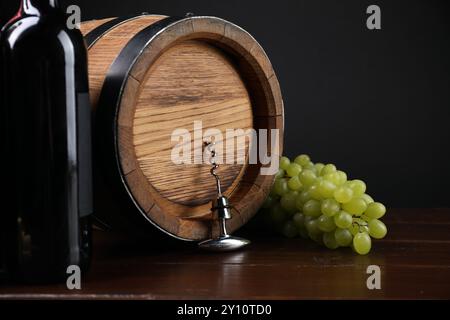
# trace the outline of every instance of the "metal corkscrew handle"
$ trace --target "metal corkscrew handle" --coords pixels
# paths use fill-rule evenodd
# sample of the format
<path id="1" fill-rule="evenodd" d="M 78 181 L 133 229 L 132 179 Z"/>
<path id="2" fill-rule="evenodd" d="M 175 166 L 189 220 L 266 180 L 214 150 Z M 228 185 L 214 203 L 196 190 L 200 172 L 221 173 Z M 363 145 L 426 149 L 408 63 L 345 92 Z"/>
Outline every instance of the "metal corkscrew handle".
<path id="1" fill-rule="evenodd" d="M 239 249 L 249 244 L 249 240 L 244 239 L 228 235 L 226 227 L 226 220 L 232 218 L 231 211 L 232 207 L 229 202 L 228 198 L 222 194 L 221 183 L 217 170 L 219 166 L 216 161 L 216 157 L 215 142 L 205 143 L 206 150 L 211 153 L 210 162 L 212 166 L 210 173 L 214 177 L 216 182 L 217 196 L 213 201 L 211 211 L 216 212 L 220 228 L 220 235 L 216 238 L 207 240 L 198 244 L 200 248 L 211 251 L 230 251 Z"/>

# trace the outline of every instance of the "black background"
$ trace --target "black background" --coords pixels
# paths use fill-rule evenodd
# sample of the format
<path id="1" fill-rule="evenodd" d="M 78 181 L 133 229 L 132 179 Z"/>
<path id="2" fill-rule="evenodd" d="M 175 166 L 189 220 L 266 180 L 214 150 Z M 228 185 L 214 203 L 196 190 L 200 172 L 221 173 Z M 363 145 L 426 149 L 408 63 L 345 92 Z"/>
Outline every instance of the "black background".
<path id="1" fill-rule="evenodd" d="M 69 0 L 61 1 L 63 5 L 77 4 L 81 7 L 83 20 L 142 12 L 176 15 L 192 12 L 204 15 L 216 15 L 238 24 L 254 35 L 265 49 L 271 59 L 280 81 L 285 100 L 286 126 L 285 153 L 291 156 L 301 153 L 309 153 L 314 161 L 332 162 L 355 178 L 367 181 L 369 194 L 391 207 L 441 207 L 450 205 L 450 158 L 449 154 L 450 78 L 450 13 L 444 1 L 338 1 L 296 0 L 259 1 L 169 0 L 156 1 L 146 0 Z M 366 7 L 371 4 L 380 5 L 382 14 L 382 30 L 371 31 L 366 28 Z M 13 15 L 20 0 L 1 0 L 0 24 Z"/>

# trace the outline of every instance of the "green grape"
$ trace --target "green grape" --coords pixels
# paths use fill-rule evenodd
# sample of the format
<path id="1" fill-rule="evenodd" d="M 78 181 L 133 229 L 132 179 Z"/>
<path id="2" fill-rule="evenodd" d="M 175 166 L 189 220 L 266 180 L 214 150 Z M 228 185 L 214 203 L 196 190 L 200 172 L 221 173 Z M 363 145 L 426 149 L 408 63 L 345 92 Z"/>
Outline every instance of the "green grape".
<path id="1" fill-rule="evenodd" d="M 285 170 L 280 168 L 277 172 L 275 176 L 275 180 L 276 179 L 284 178 L 285 176 Z"/>
<path id="2" fill-rule="evenodd" d="M 319 217 L 321 214 L 321 205 L 319 201 L 317 200 L 311 199 L 306 202 L 303 207 L 303 212 L 306 216 Z"/>
<path id="3" fill-rule="evenodd" d="M 282 178 L 282 179 L 276 179 L 273 187 L 274 191 L 277 195 L 282 196 L 287 193 L 289 192 L 289 190 L 286 179 Z"/>
<path id="4" fill-rule="evenodd" d="M 299 228 L 298 232 L 301 238 L 306 239 L 309 237 L 308 232 L 305 226 L 303 226 Z"/>
<path id="5" fill-rule="evenodd" d="M 353 217 L 353 222 L 357 224 L 361 227 L 362 226 L 367 226 L 367 222 L 363 219 L 360 217 Z"/>
<path id="6" fill-rule="evenodd" d="M 340 211 L 339 213 L 334 216 L 334 221 L 337 227 L 345 229 L 346 228 L 350 228 L 352 224 L 353 220 L 351 215 L 348 213 L 344 211 Z"/>
<path id="7" fill-rule="evenodd" d="M 310 239 L 319 244 L 319 245 L 323 245 L 323 233 L 321 232 L 317 234 L 312 234 L 308 233 Z"/>
<path id="8" fill-rule="evenodd" d="M 350 201 L 343 204 L 342 208 L 349 213 L 358 216 L 362 215 L 366 210 L 367 209 L 367 205 L 365 201 L 363 199 L 359 198 L 354 198 L 350 200 Z"/>
<path id="9" fill-rule="evenodd" d="M 296 212 L 297 210 L 296 205 L 296 201 L 298 194 L 298 192 L 296 191 L 289 191 L 288 193 L 284 194 L 281 198 L 280 203 L 282 208 L 287 212 L 292 214 Z"/>
<path id="10" fill-rule="evenodd" d="M 292 190 L 299 191 L 302 186 L 298 176 L 293 176 L 295 177 L 291 177 L 288 181 L 288 187 Z"/>
<path id="11" fill-rule="evenodd" d="M 300 228 L 304 227 L 305 221 L 305 215 L 299 212 L 295 214 L 292 219 L 293 223 L 295 224 L 297 228 Z"/>
<path id="12" fill-rule="evenodd" d="M 325 165 L 322 163 L 316 163 L 314 166 L 316 174 L 317 175 L 321 175 L 321 172 Z"/>
<path id="13" fill-rule="evenodd" d="M 364 232 L 368 233 L 369 231 L 368 227 L 368 223 L 361 218 L 359 218 L 355 217 L 354 219 L 353 217 L 353 225 L 356 225 L 358 229 L 358 232 Z"/>
<path id="14" fill-rule="evenodd" d="M 328 165 L 325 165 L 321 171 L 321 175 L 323 176 L 327 174 L 336 172 L 337 169 L 335 165 L 331 164 L 326 164 Z"/>
<path id="15" fill-rule="evenodd" d="M 287 175 L 290 177 L 298 176 L 301 171 L 302 171 L 302 167 L 296 163 L 290 163 L 286 170 Z"/>
<path id="16" fill-rule="evenodd" d="M 318 219 L 318 226 L 321 231 L 326 232 L 330 232 L 335 230 L 336 228 L 336 226 L 332 217 L 321 215 Z"/>
<path id="17" fill-rule="evenodd" d="M 310 162 L 310 157 L 307 155 L 304 154 L 297 156 L 294 161 L 296 163 L 302 166 L 302 167 L 306 165 Z"/>
<path id="18" fill-rule="evenodd" d="M 339 186 L 334 192 L 334 199 L 340 203 L 344 203 L 344 204 L 348 202 L 352 199 L 353 195 L 353 190 L 345 186 Z"/>
<path id="19" fill-rule="evenodd" d="M 311 216 L 304 215 L 304 223 L 305 227 L 306 225 L 309 221 L 315 220 L 315 218 Z"/>
<path id="20" fill-rule="evenodd" d="M 272 219 L 272 221 L 277 222 L 284 222 L 288 217 L 287 212 L 283 209 L 279 203 L 277 203 L 271 208 L 270 209 L 270 215 Z"/>
<path id="21" fill-rule="evenodd" d="M 378 202 L 374 202 L 369 204 L 365 213 L 366 216 L 371 218 L 374 219 L 378 219 L 384 216 L 386 212 L 386 209 L 384 205 Z"/>
<path id="22" fill-rule="evenodd" d="M 354 218 L 353 219 L 353 224 L 357 226 L 358 230 L 358 232 L 364 232 L 368 233 L 369 232 L 368 223 L 361 218 L 356 217 Z"/>
<path id="23" fill-rule="evenodd" d="M 318 190 L 320 194 L 323 198 L 332 198 L 336 189 L 336 185 L 329 181 L 324 179 L 325 180 L 320 181 L 319 185 L 318 186 Z"/>
<path id="24" fill-rule="evenodd" d="M 319 184 L 320 186 L 320 181 L 316 181 L 313 185 L 309 187 L 309 193 L 313 199 L 318 200 L 324 199 L 320 191 Z"/>
<path id="25" fill-rule="evenodd" d="M 262 206 L 262 208 L 268 208 L 272 207 L 276 202 L 278 200 L 273 197 L 274 196 L 269 195 L 264 202 Z"/>
<path id="26" fill-rule="evenodd" d="M 300 173 L 299 178 L 301 183 L 305 186 L 310 186 L 315 182 L 317 177 L 315 173 L 313 171 L 309 170 L 304 170 Z"/>
<path id="27" fill-rule="evenodd" d="M 365 221 L 366 222 L 370 222 L 368 221 L 374 220 L 372 218 L 368 217 L 367 216 L 363 214 L 361 217 L 361 219 Z"/>
<path id="28" fill-rule="evenodd" d="M 279 165 L 281 169 L 287 170 L 287 169 L 290 164 L 290 159 L 286 157 L 281 157 L 280 159 L 280 163 Z"/>
<path id="29" fill-rule="evenodd" d="M 352 189 L 354 198 L 355 197 L 359 197 L 366 192 L 366 184 L 362 181 L 357 179 L 349 182 L 348 186 Z"/>
<path id="30" fill-rule="evenodd" d="M 352 243 L 353 237 L 352 233 L 347 229 L 337 228 L 334 233 L 334 236 L 338 245 L 342 247 L 346 247 L 348 246 Z"/>
<path id="31" fill-rule="evenodd" d="M 349 227 L 347 228 L 351 233 L 354 237 L 357 233 L 359 233 L 359 225 L 358 225 L 355 223 L 354 223 Z"/>
<path id="32" fill-rule="evenodd" d="M 270 209 L 270 213 L 269 214 L 273 225 L 274 224 L 275 226 L 279 226 L 281 225 L 288 219 L 288 215 L 279 203 L 278 203 Z"/>
<path id="33" fill-rule="evenodd" d="M 338 213 L 340 210 L 340 206 L 338 202 L 336 200 L 332 199 L 326 199 L 321 202 L 321 212 L 325 215 L 331 217 Z"/>
<path id="34" fill-rule="evenodd" d="M 308 232 L 308 234 L 311 238 L 312 235 L 321 235 L 321 232 L 318 226 L 318 222 L 317 219 L 312 219 L 306 222 L 305 221 L 305 226 Z"/>
<path id="35" fill-rule="evenodd" d="M 364 255 L 370 252 L 371 246 L 371 239 L 369 235 L 365 232 L 359 232 L 354 236 L 353 241 L 353 246 L 356 252 L 361 255 Z"/>
<path id="36" fill-rule="evenodd" d="M 336 171 L 336 172 L 329 173 L 323 176 L 323 178 L 327 180 L 337 186 L 343 185 L 346 181 L 346 175 L 344 172 L 340 171 Z"/>
<path id="37" fill-rule="evenodd" d="M 329 173 L 325 175 L 321 176 L 324 177 L 322 178 L 334 184 L 336 184 L 338 182 L 338 178 L 339 178 L 336 172 L 332 173 Z"/>
<path id="38" fill-rule="evenodd" d="M 374 202 L 374 199 L 370 196 L 369 195 L 364 193 L 364 194 L 361 195 L 361 197 L 366 203 L 368 205 Z"/>
<path id="39" fill-rule="evenodd" d="M 296 237 L 298 233 L 298 229 L 295 224 L 291 221 L 289 221 L 285 223 L 282 229 L 282 234 L 288 238 L 292 238 Z"/>
<path id="40" fill-rule="evenodd" d="M 335 171 L 337 172 L 335 173 L 338 178 L 337 182 L 335 184 L 339 186 L 340 185 L 344 184 L 347 180 L 347 174 L 344 172 L 340 170 L 337 170 L 339 171 Z"/>
<path id="41" fill-rule="evenodd" d="M 313 163 L 311 162 L 310 162 L 306 164 L 302 167 L 306 169 L 304 170 L 310 170 L 314 172 L 315 172 L 315 167 Z"/>
<path id="42" fill-rule="evenodd" d="M 275 199 L 278 199 L 280 196 L 277 194 L 276 194 L 274 186 L 273 186 L 270 191 L 269 195 Z M 276 179 L 274 183 L 275 186 L 275 182 L 280 179 Z"/>
<path id="43" fill-rule="evenodd" d="M 387 233 L 387 229 L 385 224 L 381 221 L 377 219 L 372 219 L 368 224 L 369 232 L 370 236 L 376 239 L 381 239 L 385 237 Z"/>
<path id="44" fill-rule="evenodd" d="M 303 209 L 303 205 L 309 200 L 311 200 L 311 195 L 310 197 L 309 191 L 304 191 L 300 193 L 296 200 L 296 205 L 297 209 L 302 211 Z"/>
<path id="45" fill-rule="evenodd" d="M 327 248 L 328 248 L 333 250 L 339 247 L 339 246 L 335 237 L 335 233 L 333 232 L 327 232 L 323 234 L 323 239 L 322 237 L 323 243 Z"/>

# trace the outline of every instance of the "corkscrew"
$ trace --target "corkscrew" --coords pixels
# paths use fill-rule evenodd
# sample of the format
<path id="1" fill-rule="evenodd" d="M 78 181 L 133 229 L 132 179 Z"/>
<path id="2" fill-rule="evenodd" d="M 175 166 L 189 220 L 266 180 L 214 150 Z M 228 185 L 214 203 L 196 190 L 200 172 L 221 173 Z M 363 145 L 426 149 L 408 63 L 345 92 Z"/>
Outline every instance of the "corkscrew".
<path id="1" fill-rule="evenodd" d="M 251 243 L 249 240 L 229 235 L 226 226 L 226 220 L 232 219 L 232 206 L 230 203 L 228 198 L 222 194 L 221 181 L 217 171 L 219 167 L 216 161 L 216 157 L 215 142 L 205 142 L 205 146 L 207 150 L 211 155 L 210 160 L 212 167 L 210 171 L 211 174 L 215 179 L 216 184 L 217 196 L 212 202 L 212 212 L 217 212 L 219 227 L 219 235 L 218 237 L 203 241 L 198 244 L 200 248 L 211 251 L 231 251 L 239 249 Z"/>

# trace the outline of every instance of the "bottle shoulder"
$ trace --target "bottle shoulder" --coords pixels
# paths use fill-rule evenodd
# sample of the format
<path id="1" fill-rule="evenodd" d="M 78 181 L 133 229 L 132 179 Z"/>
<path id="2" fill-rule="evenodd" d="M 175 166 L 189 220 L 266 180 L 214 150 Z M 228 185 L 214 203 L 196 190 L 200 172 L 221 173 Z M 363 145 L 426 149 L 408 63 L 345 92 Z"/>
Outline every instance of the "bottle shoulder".
<path id="1" fill-rule="evenodd" d="M 1 37 L 2 41 L 6 41 L 13 36 L 19 33 L 23 33 L 36 27 L 39 21 L 39 17 L 33 16 L 26 16 L 24 17 L 16 17 L 12 19 L 4 25 L 1 31 Z"/>
<path id="2" fill-rule="evenodd" d="M 1 38 L 1 44 L 11 49 L 24 45 L 41 46 L 51 46 L 54 44 L 58 45 L 63 37 L 65 41 L 78 42 L 82 42 L 83 38 L 80 30 L 68 28 L 65 15 L 61 14 L 54 15 L 38 16 L 31 15 L 20 17 L 11 21 L 3 28 Z"/>

